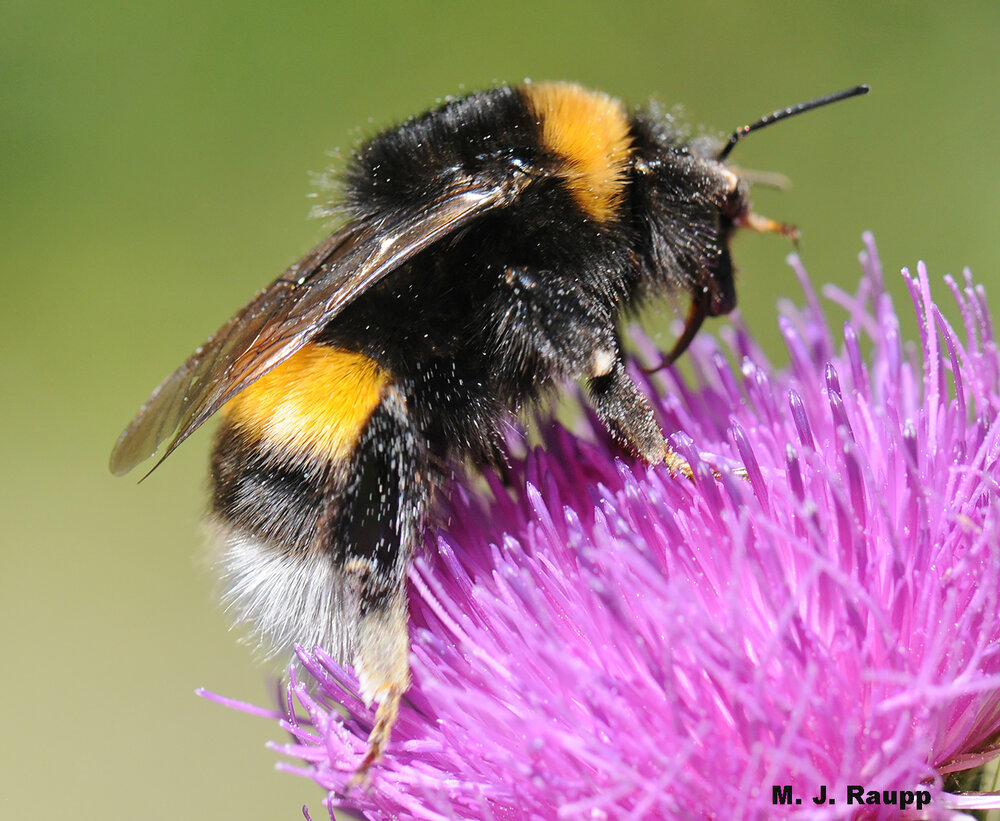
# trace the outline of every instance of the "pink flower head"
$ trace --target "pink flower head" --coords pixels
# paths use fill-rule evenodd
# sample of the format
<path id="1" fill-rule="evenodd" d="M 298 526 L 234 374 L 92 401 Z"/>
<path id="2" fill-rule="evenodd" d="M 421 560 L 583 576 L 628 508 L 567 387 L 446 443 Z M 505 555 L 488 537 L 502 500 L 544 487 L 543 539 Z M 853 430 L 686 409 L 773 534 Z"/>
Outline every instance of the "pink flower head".
<path id="1" fill-rule="evenodd" d="M 869 235 L 860 285 L 854 296 L 829 288 L 825 295 L 848 313 L 835 334 L 797 258 L 791 261 L 807 296 L 804 308 L 782 307 L 779 322 L 791 358 L 788 367 L 775 369 L 743 328 L 729 331 L 726 351 L 704 334 L 691 349 L 692 382 L 669 370 L 644 383 L 676 448 L 696 469 L 693 483 L 623 458 L 596 422 L 573 433 L 552 422 L 543 432 L 543 445 L 516 459 L 504 482 L 488 475 L 489 493 L 470 483 L 455 488 L 428 549 L 411 571 L 413 679 L 387 755 L 367 790 L 344 790 L 363 753 L 374 715 L 355 697 L 357 681 L 321 650 L 300 651 L 281 722 L 293 740 L 276 748 L 299 762 L 282 766 L 314 779 L 328 794 L 328 806 L 353 806 L 373 819 L 721 818 L 726 819 L 877 817 L 957 817 L 964 798 L 943 792 L 942 775 L 980 764 L 997 754 L 1000 734 L 1000 423 L 1000 363 L 981 287 L 947 280 L 962 320 L 954 328 L 932 300 L 925 268 L 905 277 L 920 326 L 920 345 L 906 345 Z M 746 480 L 728 468 L 744 464 Z M 848 801 L 862 787 L 862 804 Z"/>

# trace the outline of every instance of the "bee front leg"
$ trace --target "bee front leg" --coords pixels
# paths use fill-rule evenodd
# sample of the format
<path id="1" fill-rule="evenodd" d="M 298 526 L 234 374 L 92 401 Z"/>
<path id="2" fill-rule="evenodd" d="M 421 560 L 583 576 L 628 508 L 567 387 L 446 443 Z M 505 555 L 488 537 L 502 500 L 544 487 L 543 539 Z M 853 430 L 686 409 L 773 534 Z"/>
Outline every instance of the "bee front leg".
<path id="1" fill-rule="evenodd" d="M 648 401 L 628 375 L 623 362 L 617 352 L 601 351 L 594 355 L 592 373 L 587 385 L 592 406 L 615 440 L 650 464 L 664 463 L 675 474 L 679 473 L 690 479 L 693 475 L 690 465 L 670 449 L 657 423 L 652 409 Z"/>

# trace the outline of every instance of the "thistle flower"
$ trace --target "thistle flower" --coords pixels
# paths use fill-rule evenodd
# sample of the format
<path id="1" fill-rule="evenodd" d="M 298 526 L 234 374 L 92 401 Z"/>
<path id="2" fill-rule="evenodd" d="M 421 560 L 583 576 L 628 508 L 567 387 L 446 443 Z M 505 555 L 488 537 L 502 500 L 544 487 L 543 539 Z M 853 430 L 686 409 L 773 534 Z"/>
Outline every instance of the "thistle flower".
<path id="1" fill-rule="evenodd" d="M 960 806 L 990 806 L 990 798 L 953 796 L 942 789 L 945 774 L 979 765 L 1000 753 L 1000 362 L 981 287 L 947 279 L 962 319 L 954 328 L 933 301 L 924 265 L 905 280 L 919 321 L 920 346 L 904 345 L 871 236 L 866 235 L 861 284 L 854 295 L 828 288 L 824 294 L 848 313 L 841 332 L 834 332 L 797 258 L 790 261 L 805 291 L 805 307 L 782 306 L 779 321 L 791 363 L 775 370 L 744 327 L 729 331 L 726 351 L 706 335 L 690 351 L 693 381 L 665 371 L 645 383 L 676 449 L 695 467 L 693 483 L 621 458 L 596 421 L 573 433 L 552 422 L 543 432 L 544 445 L 514 460 L 505 481 L 487 476 L 489 492 L 458 486 L 445 504 L 445 522 L 411 572 L 413 681 L 386 756 L 369 790 L 344 791 L 363 754 L 373 715 L 356 697 L 357 681 L 320 649 L 299 652 L 280 722 L 293 738 L 275 749 L 299 761 L 280 766 L 311 778 L 328 792 L 327 807 L 353 806 L 371 818 L 466 819 L 647 818 L 897 817 L 902 804 L 929 817 L 960 817 Z M 861 803 L 849 803 L 851 787 L 862 787 Z M 744 464 L 746 480 L 727 468 Z"/>

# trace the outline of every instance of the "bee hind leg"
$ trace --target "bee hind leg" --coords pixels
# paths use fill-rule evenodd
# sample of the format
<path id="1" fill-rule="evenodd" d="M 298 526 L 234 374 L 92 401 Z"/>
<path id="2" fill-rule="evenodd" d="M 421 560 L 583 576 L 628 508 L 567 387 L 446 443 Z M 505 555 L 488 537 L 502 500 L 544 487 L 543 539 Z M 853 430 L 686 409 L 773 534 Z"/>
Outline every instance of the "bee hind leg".
<path id="1" fill-rule="evenodd" d="M 361 639 L 356 666 L 359 674 L 361 695 L 366 704 L 379 702 L 374 725 L 368 737 L 366 754 L 350 779 L 349 788 L 366 786 L 370 779 L 371 768 L 380 761 L 388 744 L 392 728 L 398 716 L 401 700 L 410 683 L 406 597 L 400 596 L 387 609 L 369 614 L 362 619 L 360 630 Z"/>
<path id="2" fill-rule="evenodd" d="M 406 580 L 414 549 L 422 534 L 433 471 L 408 412 L 405 397 L 394 387 L 388 388 L 352 456 L 349 481 L 333 524 L 333 543 L 343 547 L 344 592 L 353 616 L 352 652 L 349 657 L 358 675 L 360 695 L 366 705 L 379 704 L 365 755 L 350 782 L 350 786 L 363 785 L 386 750 L 402 697 L 410 683 L 407 588 Z"/>

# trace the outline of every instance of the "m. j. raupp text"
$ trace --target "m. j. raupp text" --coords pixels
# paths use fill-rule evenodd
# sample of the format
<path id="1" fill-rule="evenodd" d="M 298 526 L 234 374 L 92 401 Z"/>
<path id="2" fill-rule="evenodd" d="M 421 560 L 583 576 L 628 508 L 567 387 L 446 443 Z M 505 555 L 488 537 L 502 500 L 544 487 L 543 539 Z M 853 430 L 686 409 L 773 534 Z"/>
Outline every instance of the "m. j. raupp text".
<path id="1" fill-rule="evenodd" d="M 930 791 L 924 790 L 870 790 L 861 785 L 847 785 L 843 802 L 849 805 L 868 805 L 895 806 L 900 809 L 913 808 L 920 809 L 928 805 L 931 799 Z M 798 805 L 803 803 L 803 798 L 794 796 L 792 785 L 772 785 L 772 803 L 776 805 Z M 806 799 L 817 805 L 830 805 L 838 803 L 837 797 L 830 793 L 826 785 L 821 785 L 813 796 Z"/>

